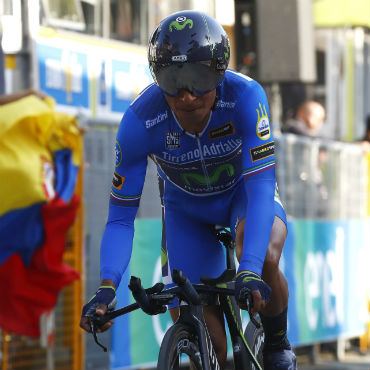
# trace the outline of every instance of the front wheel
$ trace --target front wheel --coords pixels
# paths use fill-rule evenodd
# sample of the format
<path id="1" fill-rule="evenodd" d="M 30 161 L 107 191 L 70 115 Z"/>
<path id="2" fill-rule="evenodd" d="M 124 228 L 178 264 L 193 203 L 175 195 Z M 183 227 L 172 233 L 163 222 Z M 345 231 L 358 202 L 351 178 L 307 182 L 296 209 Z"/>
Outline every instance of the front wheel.
<path id="1" fill-rule="evenodd" d="M 247 325 L 245 330 L 244 335 L 249 346 L 257 361 L 260 365 L 261 369 L 263 369 L 263 353 L 264 341 L 265 335 L 263 330 L 262 325 L 258 328 L 250 321 Z M 257 370 L 256 366 L 255 366 L 251 360 L 249 360 L 249 368 L 252 370 Z"/>
<path id="2" fill-rule="evenodd" d="M 186 325 L 180 324 L 179 323 L 173 325 L 166 333 L 163 339 L 160 350 L 158 359 L 157 370 L 190 369 L 203 370 L 198 342 L 196 337 Z"/>

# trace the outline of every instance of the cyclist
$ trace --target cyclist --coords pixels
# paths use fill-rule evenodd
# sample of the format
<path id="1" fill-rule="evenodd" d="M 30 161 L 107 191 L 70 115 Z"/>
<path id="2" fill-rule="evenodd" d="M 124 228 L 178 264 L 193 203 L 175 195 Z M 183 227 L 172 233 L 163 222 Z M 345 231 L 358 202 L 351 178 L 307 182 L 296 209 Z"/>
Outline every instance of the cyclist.
<path id="1" fill-rule="evenodd" d="M 101 285 L 92 299 L 84 306 L 80 326 L 89 332 L 88 317 L 93 311 L 100 315 L 115 304 L 115 291 L 130 260 L 134 230 L 134 219 L 138 208 L 145 177 L 148 155 L 156 164 L 158 169 L 163 219 L 162 251 L 164 256 L 162 274 L 167 287 L 172 285 L 171 272 L 174 268 L 182 270 L 193 283 L 199 283 L 201 275 L 218 276 L 225 268 L 224 252 L 210 226 L 214 224 L 229 226 L 237 242 L 237 254 L 240 264 L 236 280 L 236 297 L 243 308 L 243 298 L 240 293 L 244 287 L 251 289 L 254 300 L 253 313 L 260 313 L 265 332 L 264 369 L 296 369 L 296 359 L 286 335 L 287 323 L 288 288 L 286 280 L 278 268 L 279 261 L 286 236 L 286 217 L 276 191 L 274 141 L 269 122 L 269 107 L 263 88 L 251 78 L 227 69 L 230 55 L 230 49 L 228 37 L 221 25 L 208 15 L 193 11 L 182 11 L 171 15 L 162 21 L 152 34 L 149 44 L 148 56 L 151 73 L 155 82 L 147 87 L 133 102 L 124 115 L 117 134 L 116 151 L 116 168 L 114 172 L 108 219 L 101 246 Z M 221 367 L 225 365 L 227 349 L 224 322 L 219 305 L 208 305 L 204 311 L 206 321 Z M 169 310 L 174 321 L 179 313 L 175 303 Z M 154 307 L 149 313 L 163 312 L 163 307 Z M 111 322 L 102 327 L 102 332 L 111 326 Z"/>

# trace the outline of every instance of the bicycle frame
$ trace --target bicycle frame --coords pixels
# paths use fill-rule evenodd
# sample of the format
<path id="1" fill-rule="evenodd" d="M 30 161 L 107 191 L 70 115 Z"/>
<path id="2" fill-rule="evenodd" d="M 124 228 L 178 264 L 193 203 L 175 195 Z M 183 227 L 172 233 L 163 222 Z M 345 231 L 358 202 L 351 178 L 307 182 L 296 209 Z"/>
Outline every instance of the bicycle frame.
<path id="1" fill-rule="evenodd" d="M 248 344 L 244 336 L 240 311 L 240 309 L 234 297 L 232 296 L 226 296 L 220 295 L 220 304 L 223 311 L 225 315 L 232 345 L 235 370 L 242 370 L 246 369 L 249 363 L 249 359 L 251 359 L 254 365 L 256 370 L 262 370 L 262 368 Z M 243 352 L 242 348 L 246 349 Z"/>

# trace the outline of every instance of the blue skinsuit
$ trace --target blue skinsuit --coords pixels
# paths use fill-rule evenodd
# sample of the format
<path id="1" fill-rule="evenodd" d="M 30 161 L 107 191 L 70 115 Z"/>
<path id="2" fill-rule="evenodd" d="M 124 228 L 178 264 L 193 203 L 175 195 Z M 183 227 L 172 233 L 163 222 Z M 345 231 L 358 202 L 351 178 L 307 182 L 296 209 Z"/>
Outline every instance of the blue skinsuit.
<path id="1" fill-rule="evenodd" d="M 275 214 L 286 223 L 286 217 L 276 192 L 274 141 L 269 122 L 268 102 L 264 90 L 257 82 L 241 74 L 228 70 L 221 85 L 217 87 L 217 99 L 208 122 L 203 131 L 196 135 L 185 132 L 177 121 L 162 92 L 155 84 L 148 86 L 130 106 L 124 115 L 117 134 L 116 149 L 116 168 L 114 174 L 108 219 L 101 247 L 101 279 L 113 279 L 117 287 L 130 259 L 134 229 L 134 221 L 139 204 L 144 182 L 148 157 L 154 160 L 158 169 L 163 219 L 162 262 L 163 282 L 168 285 L 172 282 L 170 271 L 174 268 L 181 269 L 194 283 L 198 283 L 201 275 L 218 276 L 225 268 L 224 252 L 209 225 L 215 224 L 229 227 L 234 234 L 237 224 L 245 217 L 244 248 L 239 270 L 249 270 L 261 274 Z"/>

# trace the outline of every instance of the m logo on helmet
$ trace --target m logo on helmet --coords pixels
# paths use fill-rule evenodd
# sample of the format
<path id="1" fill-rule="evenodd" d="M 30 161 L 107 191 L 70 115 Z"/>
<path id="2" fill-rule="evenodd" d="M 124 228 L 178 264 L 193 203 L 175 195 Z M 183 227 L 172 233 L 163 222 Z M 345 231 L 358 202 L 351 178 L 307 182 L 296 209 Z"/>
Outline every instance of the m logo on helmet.
<path id="1" fill-rule="evenodd" d="M 189 29 L 193 28 L 193 21 L 190 19 L 188 19 L 184 16 L 179 16 L 181 17 L 177 17 L 175 21 L 171 22 L 169 26 L 169 31 L 173 33 L 173 29 L 180 31 L 184 29 L 187 25 L 189 25 Z"/>

